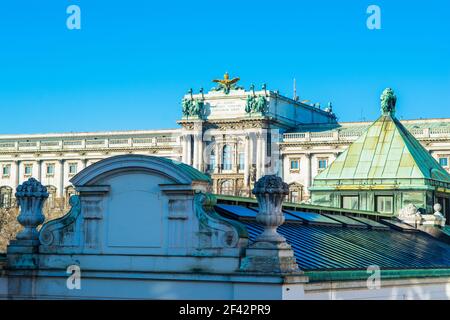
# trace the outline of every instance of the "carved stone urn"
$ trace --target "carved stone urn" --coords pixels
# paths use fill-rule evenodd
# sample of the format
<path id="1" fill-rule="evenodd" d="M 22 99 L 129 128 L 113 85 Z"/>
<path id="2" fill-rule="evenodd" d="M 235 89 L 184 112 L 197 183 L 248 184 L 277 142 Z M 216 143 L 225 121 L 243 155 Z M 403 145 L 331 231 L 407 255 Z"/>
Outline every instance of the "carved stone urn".
<path id="1" fill-rule="evenodd" d="M 264 229 L 262 233 L 256 237 L 252 245 L 246 249 L 246 256 L 242 259 L 240 268 L 242 271 L 275 274 L 299 274 L 301 273 L 295 259 L 293 250 L 284 237 L 277 232 L 277 228 L 284 223 L 285 219 L 282 209 L 282 203 L 284 198 L 288 193 L 288 185 L 275 175 L 266 175 L 259 179 L 254 186 L 253 192 L 257 198 L 259 206 L 259 211 L 256 216 L 256 220 Z"/>
<path id="2" fill-rule="evenodd" d="M 259 211 L 256 217 L 257 222 L 264 227 L 264 232 L 257 237 L 256 241 L 265 242 L 272 242 L 276 243 L 285 242 L 285 238 L 278 233 L 277 228 L 284 223 L 285 219 L 282 209 L 282 203 L 289 190 L 288 185 L 279 177 L 275 175 L 266 175 L 258 180 L 254 187 L 253 191 L 258 201 L 259 207 Z"/>
<path id="3" fill-rule="evenodd" d="M 42 212 L 42 208 L 45 201 L 49 195 L 47 191 L 47 188 L 34 178 L 31 178 L 17 187 L 15 196 L 20 207 L 20 213 L 17 219 L 20 224 L 25 228 L 17 234 L 16 238 L 19 240 L 38 240 L 39 234 L 36 228 L 45 221 L 45 217 Z"/>

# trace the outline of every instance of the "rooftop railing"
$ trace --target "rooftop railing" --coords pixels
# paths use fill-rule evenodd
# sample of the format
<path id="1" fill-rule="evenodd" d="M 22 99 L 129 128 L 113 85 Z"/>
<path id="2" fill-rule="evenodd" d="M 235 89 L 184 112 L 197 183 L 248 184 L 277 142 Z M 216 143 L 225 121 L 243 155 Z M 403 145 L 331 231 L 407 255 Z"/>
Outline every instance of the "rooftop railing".
<path id="1" fill-rule="evenodd" d="M 70 139 L 66 139 L 21 141 L 0 141 L 0 152 L 17 151 L 37 151 L 72 150 L 83 150 L 109 148 L 124 148 L 122 149 L 137 147 L 175 147 L 179 145 L 178 136 L 155 136 L 151 137 L 141 137 L 119 138 L 98 138 L 78 139 L 74 140 Z"/>
<path id="2" fill-rule="evenodd" d="M 336 130 L 335 131 L 313 132 L 308 132 L 286 133 L 283 136 L 283 142 L 311 142 L 318 141 L 353 141 L 360 137 L 364 132 L 364 130 L 346 130 L 342 131 Z M 424 129 L 415 128 L 410 130 L 411 134 L 418 139 L 450 138 L 450 127 L 445 127 L 443 128 L 422 128 Z"/>

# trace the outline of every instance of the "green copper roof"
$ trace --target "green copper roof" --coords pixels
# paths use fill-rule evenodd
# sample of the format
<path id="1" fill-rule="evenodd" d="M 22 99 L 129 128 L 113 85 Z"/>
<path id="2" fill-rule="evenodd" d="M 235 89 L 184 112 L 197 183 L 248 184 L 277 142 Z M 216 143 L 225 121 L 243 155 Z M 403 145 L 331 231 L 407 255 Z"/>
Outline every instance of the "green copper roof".
<path id="1" fill-rule="evenodd" d="M 192 180 L 208 182 L 211 183 L 212 181 L 210 177 L 191 166 L 181 162 L 167 158 L 162 157 L 158 157 L 157 159 L 163 162 L 169 163 L 171 165 L 175 166 L 175 167 L 189 175 Z"/>
<path id="2" fill-rule="evenodd" d="M 320 180 L 361 180 L 374 179 L 385 180 L 414 179 L 430 179 L 450 183 L 450 176 L 429 153 L 397 119 L 388 113 L 383 115 L 377 120 L 326 169 L 315 178 L 314 185 L 321 185 Z"/>

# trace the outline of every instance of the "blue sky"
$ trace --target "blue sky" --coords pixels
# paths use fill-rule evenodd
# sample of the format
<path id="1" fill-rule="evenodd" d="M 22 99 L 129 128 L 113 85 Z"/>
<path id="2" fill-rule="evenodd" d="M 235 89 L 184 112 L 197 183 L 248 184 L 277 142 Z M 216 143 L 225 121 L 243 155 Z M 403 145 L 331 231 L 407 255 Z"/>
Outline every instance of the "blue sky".
<path id="1" fill-rule="evenodd" d="M 28 133 L 177 128 L 176 120 L 181 117 L 180 98 L 189 89 L 212 88 L 211 79 L 221 77 L 225 71 L 242 79 L 241 84 L 247 87 L 254 82 L 258 87 L 266 81 L 269 89 L 278 90 L 287 96 L 292 96 L 292 78 L 297 78 L 299 97 L 323 104 L 332 101 L 340 121 L 372 120 L 379 116 L 379 95 L 386 86 L 394 88 L 398 97 L 398 117 L 405 118 L 450 117 L 450 2 L 446 0 L 408 1 L 357 0 L 335 1 L 274 0 L 270 1 L 159 1 L 139 0 L 117 1 L 93 0 L 0 1 L 0 108 L 1 112 L 0 133 Z M 81 6 L 82 30 L 68 30 L 66 26 L 66 8 L 73 4 Z M 372 3 L 381 7 L 382 30 L 366 29 L 366 9 Z"/>

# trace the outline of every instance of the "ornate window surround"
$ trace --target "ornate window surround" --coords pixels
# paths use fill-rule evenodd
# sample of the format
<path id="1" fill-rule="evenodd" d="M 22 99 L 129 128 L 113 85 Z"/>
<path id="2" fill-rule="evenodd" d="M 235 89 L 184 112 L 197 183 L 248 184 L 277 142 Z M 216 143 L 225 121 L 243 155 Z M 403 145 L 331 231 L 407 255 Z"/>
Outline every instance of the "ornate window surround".
<path id="1" fill-rule="evenodd" d="M 300 166 L 301 162 L 300 158 L 296 157 L 294 158 L 289 158 L 289 171 L 292 173 L 300 173 Z M 297 168 L 292 168 L 292 164 L 293 162 L 297 162 Z"/>

